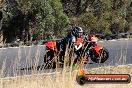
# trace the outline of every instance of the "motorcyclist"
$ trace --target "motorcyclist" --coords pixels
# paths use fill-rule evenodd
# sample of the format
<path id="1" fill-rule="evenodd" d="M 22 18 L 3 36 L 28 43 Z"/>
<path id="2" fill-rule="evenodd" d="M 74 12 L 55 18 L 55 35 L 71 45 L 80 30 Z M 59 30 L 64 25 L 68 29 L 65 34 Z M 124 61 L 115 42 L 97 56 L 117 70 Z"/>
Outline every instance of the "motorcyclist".
<path id="1" fill-rule="evenodd" d="M 77 38 L 82 38 L 83 33 L 83 29 L 80 27 L 74 27 L 72 31 L 71 32 L 71 43 L 75 49 L 75 51 L 77 51 L 82 47 L 82 43 L 81 42 L 78 46 L 77 42 Z"/>
<path id="2" fill-rule="evenodd" d="M 76 64 L 76 63 L 78 60 L 80 56 L 80 54 L 82 50 L 83 43 L 82 42 L 84 41 L 79 41 L 79 44 L 78 42 L 78 38 L 84 39 L 83 38 L 83 29 L 80 27 L 75 27 L 72 32 L 73 35 L 71 39 L 72 39 L 71 42 L 75 50 L 75 55 L 76 55 L 75 59 L 73 63 L 73 65 Z"/>
<path id="3" fill-rule="evenodd" d="M 69 44 L 70 47 L 71 45 L 74 49 L 74 51 L 76 55 L 74 56 L 76 56 L 73 64 L 75 64 L 77 61 L 79 54 L 80 50 L 81 52 L 81 47 L 84 45 L 81 43 L 77 44 L 77 40 L 78 38 L 82 38 L 83 33 L 83 29 L 81 27 L 77 26 L 75 26 L 67 35 L 67 36 L 62 39 L 62 42 L 64 47 L 64 51 L 62 57 L 65 53 L 65 52 L 67 44 Z"/>

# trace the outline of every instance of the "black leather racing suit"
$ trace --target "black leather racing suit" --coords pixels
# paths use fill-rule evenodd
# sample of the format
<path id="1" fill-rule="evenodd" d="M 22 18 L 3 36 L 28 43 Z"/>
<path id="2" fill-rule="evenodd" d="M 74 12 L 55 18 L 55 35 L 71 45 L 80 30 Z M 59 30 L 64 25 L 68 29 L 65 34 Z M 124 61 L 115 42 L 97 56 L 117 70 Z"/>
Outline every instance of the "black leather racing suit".
<path id="1" fill-rule="evenodd" d="M 69 32 L 66 37 L 64 37 L 61 41 L 62 46 L 61 44 L 62 48 L 62 50 L 63 50 L 60 56 L 62 56 L 60 57 L 64 59 L 63 55 L 64 56 L 65 55 L 66 47 L 69 43 L 69 47 L 70 45 L 73 49 L 74 47 L 75 58 L 74 63 L 76 63 L 79 55 L 79 53 L 81 50 L 81 48 L 83 45 L 81 42 L 80 45 L 77 45 L 76 43 L 77 39 L 78 38 L 71 33 L 73 32 Z"/>

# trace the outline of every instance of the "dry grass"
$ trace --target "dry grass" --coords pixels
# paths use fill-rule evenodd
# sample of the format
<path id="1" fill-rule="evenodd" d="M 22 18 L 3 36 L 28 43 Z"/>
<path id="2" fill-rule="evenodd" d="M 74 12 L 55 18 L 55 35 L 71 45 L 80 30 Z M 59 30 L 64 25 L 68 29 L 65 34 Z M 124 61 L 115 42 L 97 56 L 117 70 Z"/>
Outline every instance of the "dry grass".
<path id="1" fill-rule="evenodd" d="M 82 86 L 78 85 L 76 81 L 76 77 L 77 71 L 72 71 L 66 72 L 67 69 L 64 69 L 61 73 L 57 73 L 53 75 L 49 74 L 45 75 L 46 74 L 39 74 L 35 75 L 33 74 L 29 76 L 26 76 L 26 71 L 24 76 L 18 76 L 11 78 L 0 78 L 0 88 L 132 88 L 132 82 L 128 84 L 86 84 Z M 121 65 L 119 66 L 106 66 L 98 68 L 92 68 L 88 70 L 87 71 L 88 74 L 130 74 L 132 77 L 132 65 Z M 35 65 L 37 66 L 39 59 L 38 59 L 40 55 L 38 50 L 36 54 L 35 64 L 33 64 L 32 59 L 31 61 L 30 52 L 29 55 L 27 57 L 27 63 L 28 61 L 30 66 Z M 126 61 L 126 57 L 122 57 L 118 59 L 119 62 L 115 62 L 118 64 L 118 63 L 122 63 L 124 64 Z M 17 66 L 18 65 L 20 56 L 19 55 L 20 50 L 18 53 L 18 59 L 17 57 L 15 62 Z M 4 65 L 1 72 L 0 70 L 1 75 L 3 75 L 2 72 L 3 74 Z M 66 57 L 69 55 L 64 56 Z M 13 67 L 15 68 L 18 66 Z M 35 73 L 34 70 L 33 73 Z M 30 51 L 32 51 L 31 49 Z M 124 54 L 123 56 L 125 56 Z M 15 75 L 15 72 L 14 73 Z"/>
<path id="2" fill-rule="evenodd" d="M 132 83 L 126 84 L 86 84 L 82 86 L 81 86 L 77 84 L 75 79 L 76 77 L 77 72 L 73 71 L 75 72 L 67 72 L 57 73 L 54 75 L 38 75 L 24 76 L 12 78 L 8 78 L 4 79 L 1 78 L 0 83 L 0 88 L 107 88 L 105 87 L 110 88 L 130 88 L 132 87 Z M 87 70 L 87 73 L 94 74 L 111 74 L 109 73 L 114 74 L 128 74 L 132 75 L 132 65 L 125 65 L 121 66 L 118 66 L 114 67 L 108 66 L 110 67 L 95 68 L 91 70 Z"/>

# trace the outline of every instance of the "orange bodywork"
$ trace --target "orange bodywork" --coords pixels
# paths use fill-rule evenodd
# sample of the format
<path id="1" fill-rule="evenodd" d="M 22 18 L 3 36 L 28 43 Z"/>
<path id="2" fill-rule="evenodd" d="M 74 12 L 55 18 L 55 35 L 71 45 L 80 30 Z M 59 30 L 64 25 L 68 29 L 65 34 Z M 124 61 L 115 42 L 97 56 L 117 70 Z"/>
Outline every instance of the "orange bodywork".
<path id="1" fill-rule="evenodd" d="M 103 49 L 103 46 L 98 46 L 100 45 L 96 46 L 92 49 L 96 50 L 97 53 L 100 54 L 99 50 Z"/>
<path id="2" fill-rule="evenodd" d="M 80 45 L 80 43 L 84 42 L 84 39 L 80 38 L 77 38 L 76 44 L 79 45 Z"/>
<path id="3" fill-rule="evenodd" d="M 97 42 L 98 40 L 98 38 L 94 36 L 92 37 L 91 38 L 91 42 Z"/>
<path id="4" fill-rule="evenodd" d="M 56 49 L 56 42 L 48 42 L 44 44 L 46 45 L 46 46 L 51 49 L 54 50 Z"/>

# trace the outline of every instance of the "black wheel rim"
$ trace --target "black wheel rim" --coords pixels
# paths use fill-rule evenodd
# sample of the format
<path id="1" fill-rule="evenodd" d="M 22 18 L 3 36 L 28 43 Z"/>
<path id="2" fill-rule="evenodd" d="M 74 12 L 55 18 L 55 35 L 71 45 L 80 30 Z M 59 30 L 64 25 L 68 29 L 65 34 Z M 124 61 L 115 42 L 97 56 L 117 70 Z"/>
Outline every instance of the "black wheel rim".
<path id="1" fill-rule="evenodd" d="M 109 58 L 109 54 L 107 50 L 104 48 L 99 51 L 100 53 L 101 54 L 97 54 L 96 51 L 93 52 L 91 57 L 92 61 L 94 61 L 96 63 L 103 63 Z"/>

